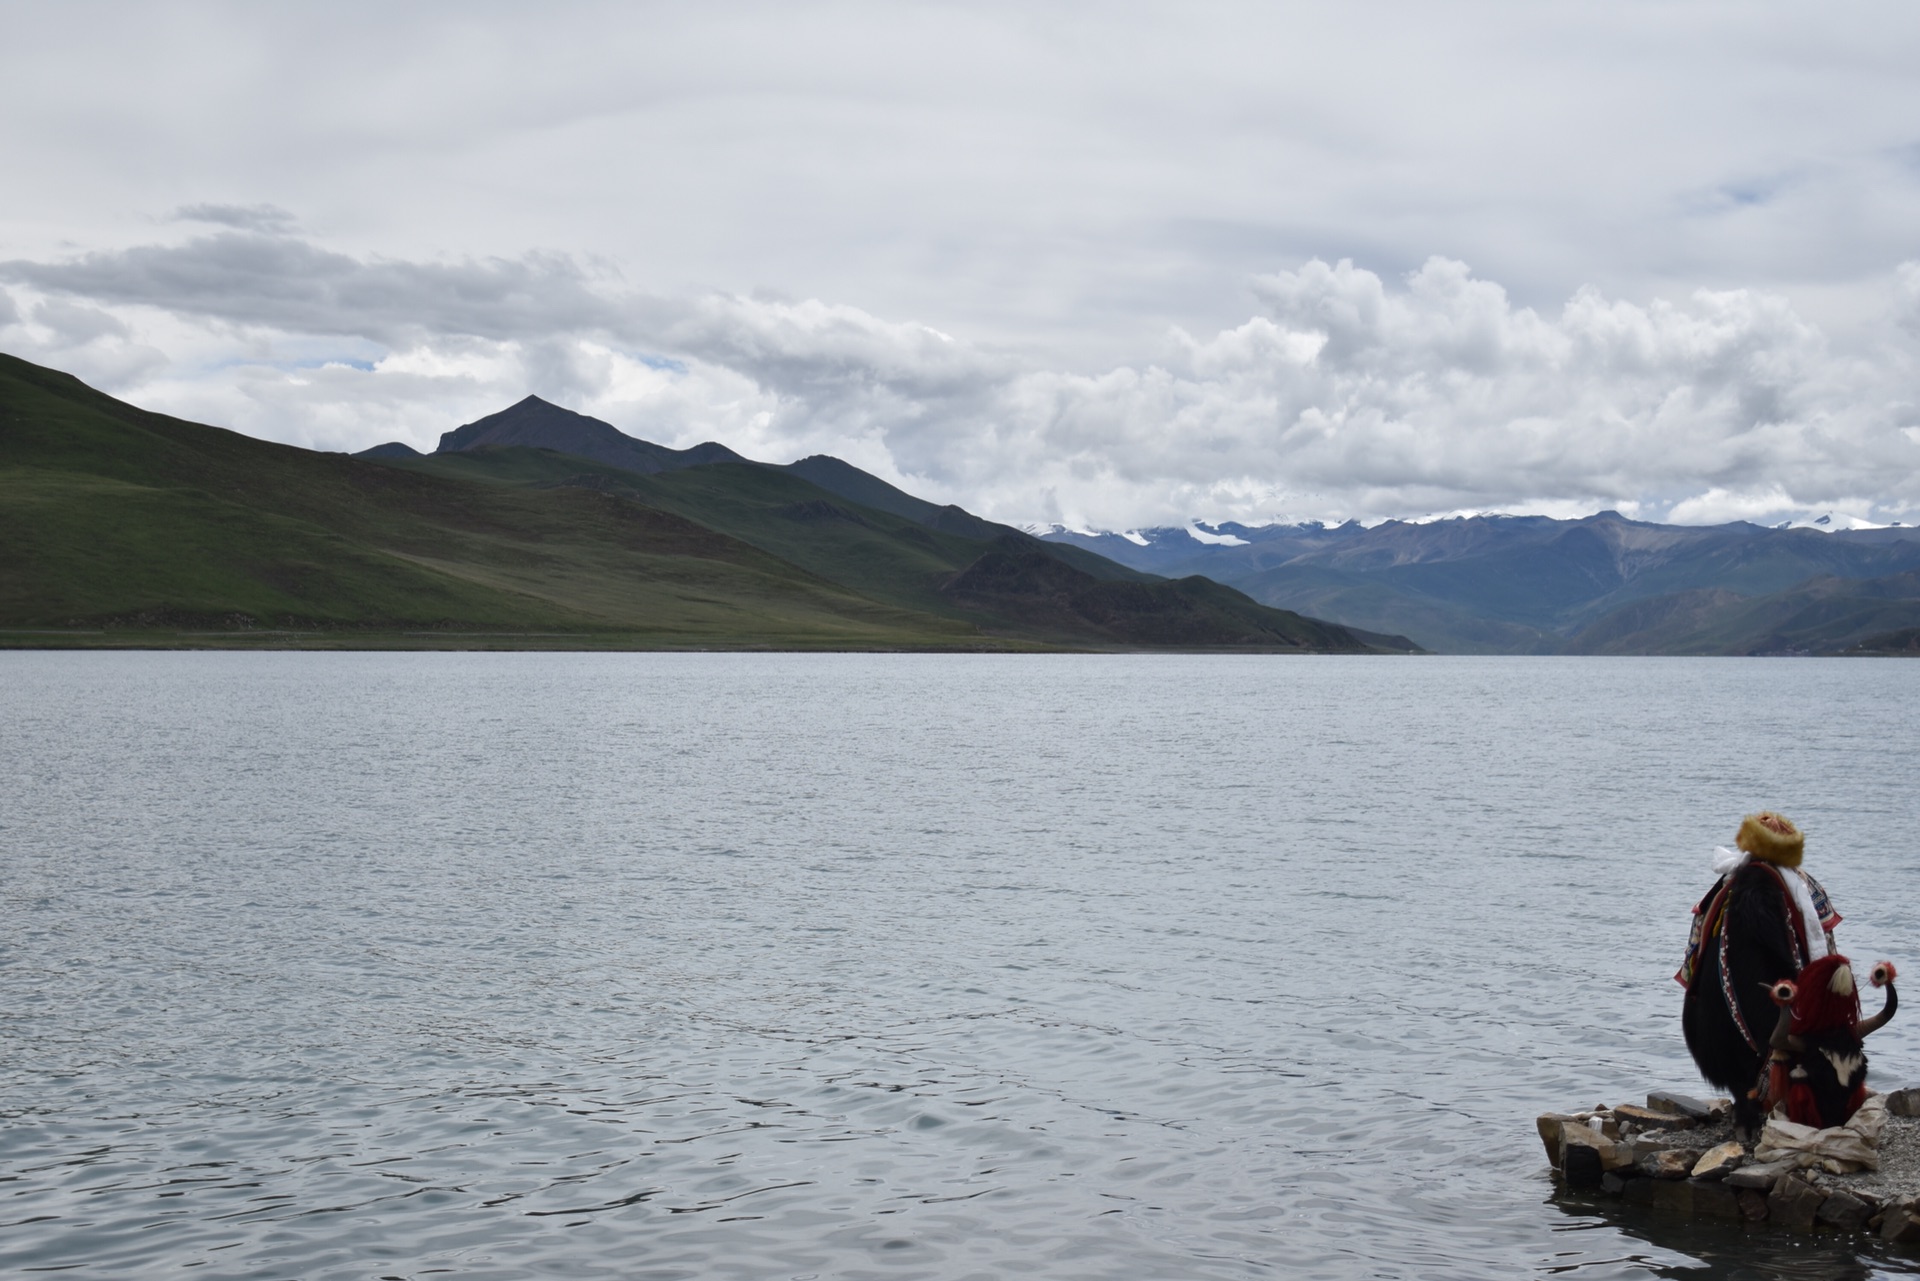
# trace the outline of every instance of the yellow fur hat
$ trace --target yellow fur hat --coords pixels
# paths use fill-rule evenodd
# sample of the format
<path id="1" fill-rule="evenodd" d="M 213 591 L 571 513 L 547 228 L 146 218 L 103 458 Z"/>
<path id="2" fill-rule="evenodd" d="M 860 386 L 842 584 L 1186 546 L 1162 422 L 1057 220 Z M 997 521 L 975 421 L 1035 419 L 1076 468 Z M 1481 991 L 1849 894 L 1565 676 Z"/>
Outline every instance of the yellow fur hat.
<path id="1" fill-rule="evenodd" d="M 1791 868 L 1799 866 L 1803 858 L 1804 838 L 1798 828 L 1782 815 L 1769 811 L 1746 815 L 1735 838 L 1738 847 L 1756 859 Z"/>

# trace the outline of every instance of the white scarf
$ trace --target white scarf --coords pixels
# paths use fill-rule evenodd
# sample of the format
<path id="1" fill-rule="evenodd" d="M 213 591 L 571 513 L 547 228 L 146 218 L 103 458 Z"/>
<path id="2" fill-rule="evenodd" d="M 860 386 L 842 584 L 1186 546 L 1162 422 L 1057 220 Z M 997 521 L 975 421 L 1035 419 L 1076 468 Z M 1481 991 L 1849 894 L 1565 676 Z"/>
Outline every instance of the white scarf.
<path id="1" fill-rule="evenodd" d="M 1811 893 L 1805 879 L 1797 869 L 1775 865 L 1775 869 L 1780 873 L 1802 918 L 1808 947 L 1808 963 L 1823 958 L 1830 953 L 1825 928 L 1814 906 Z M 1712 864 L 1716 876 L 1726 876 L 1750 861 L 1750 856 L 1745 852 L 1721 846 L 1714 849 Z"/>

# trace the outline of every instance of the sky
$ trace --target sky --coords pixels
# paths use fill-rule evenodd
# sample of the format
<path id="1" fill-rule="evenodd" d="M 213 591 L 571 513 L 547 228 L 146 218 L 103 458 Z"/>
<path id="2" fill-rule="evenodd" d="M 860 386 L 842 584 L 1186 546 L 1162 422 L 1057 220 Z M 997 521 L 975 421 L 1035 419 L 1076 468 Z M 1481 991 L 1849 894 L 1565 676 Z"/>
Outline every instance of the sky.
<path id="1" fill-rule="evenodd" d="M 1347 520 L 1494 510 L 1576 516 L 1606 509 L 1676 523 L 1813 518 L 1920 522 L 1920 59 L 1920 7 L 1907 3 L 1180 3 L 376 4 L 0 3 L 0 350 L 59 368 L 141 406 L 305 447 L 352 451 L 392 439 L 430 450 L 441 433 L 533 393 L 675 448 L 713 439 L 768 462 L 830 452 L 927 497 L 1005 521 L 1117 530 L 1200 521 Z"/>

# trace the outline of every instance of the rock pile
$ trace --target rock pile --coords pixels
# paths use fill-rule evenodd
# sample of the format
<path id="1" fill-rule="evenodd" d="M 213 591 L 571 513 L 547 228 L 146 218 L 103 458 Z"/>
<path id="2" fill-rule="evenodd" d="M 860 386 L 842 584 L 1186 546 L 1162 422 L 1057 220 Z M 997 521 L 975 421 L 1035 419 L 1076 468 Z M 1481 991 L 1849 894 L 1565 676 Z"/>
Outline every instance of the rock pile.
<path id="1" fill-rule="evenodd" d="M 1854 1154 L 1855 1160 L 1835 1159 L 1817 1145 L 1805 1145 L 1805 1127 L 1792 1127 L 1791 1137 L 1775 1122 L 1756 1147 L 1741 1144 L 1732 1133 L 1730 1100 L 1703 1100 L 1665 1091 L 1648 1095 L 1645 1107 L 1629 1104 L 1539 1116 L 1536 1127 L 1557 1177 L 1568 1190 L 1593 1191 L 1676 1215 L 1715 1217 L 1795 1231 L 1875 1232 L 1890 1242 L 1920 1243 L 1920 1087 L 1871 1096 L 1858 1118 L 1873 1135 L 1863 1146 L 1849 1133 L 1839 1149 Z M 1803 1143 L 1804 1150 L 1782 1147 L 1789 1139 Z"/>

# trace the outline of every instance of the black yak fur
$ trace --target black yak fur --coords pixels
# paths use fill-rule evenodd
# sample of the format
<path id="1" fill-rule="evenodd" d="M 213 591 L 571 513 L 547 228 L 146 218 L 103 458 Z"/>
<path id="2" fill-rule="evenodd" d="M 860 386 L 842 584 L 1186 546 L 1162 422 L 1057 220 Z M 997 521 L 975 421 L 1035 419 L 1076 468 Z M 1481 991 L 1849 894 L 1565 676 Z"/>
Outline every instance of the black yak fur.
<path id="1" fill-rule="evenodd" d="M 1791 1089 L 1805 1085 L 1813 1115 L 1794 1116 L 1794 1095 L 1789 1095 L 1789 1118 L 1821 1128 L 1844 1125 L 1864 1100 L 1867 1064 L 1862 1041 L 1850 1026 L 1807 1036 L 1804 1049 L 1795 1059 Z"/>
<path id="2" fill-rule="evenodd" d="M 1726 951 L 1729 985 L 1722 983 L 1720 942 L 1717 936 L 1703 940 L 1697 967 L 1683 1002 L 1683 1031 L 1690 1052 L 1704 1079 L 1732 1096 L 1736 1129 L 1747 1136 L 1757 1132 L 1762 1120 L 1760 1099 L 1749 1095 L 1759 1085 L 1768 1057 L 1768 1039 L 1779 1017 L 1767 988 L 1777 980 L 1794 978 L 1801 968 L 1786 895 L 1778 875 L 1767 865 L 1750 862 L 1734 870 L 1719 928 L 1727 932 Z M 1729 1010 L 1724 992 L 1728 985 L 1758 1048 L 1749 1044 Z M 1703 913 L 1712 897 L 1711 890 L 1701 906 Z"/>

